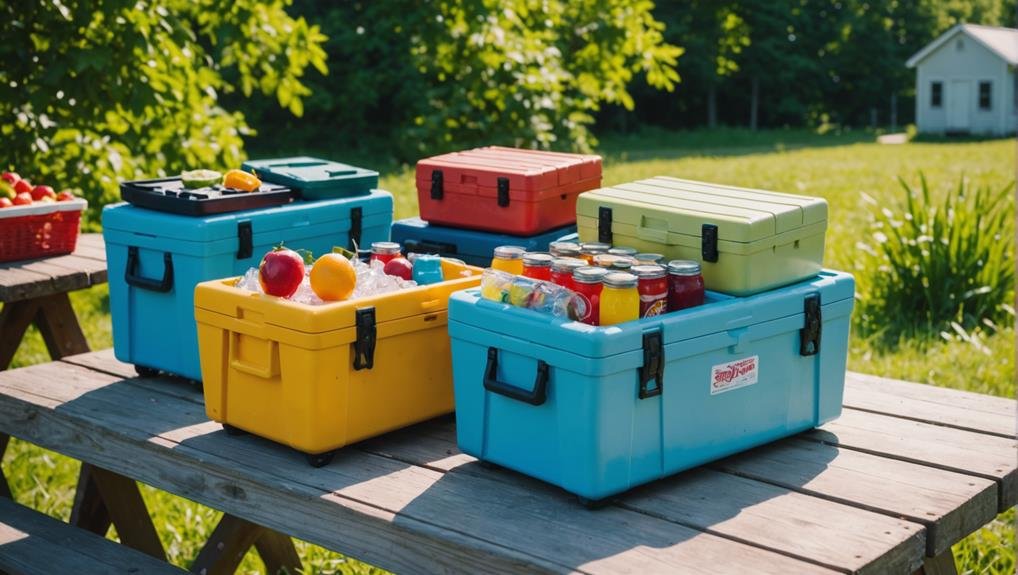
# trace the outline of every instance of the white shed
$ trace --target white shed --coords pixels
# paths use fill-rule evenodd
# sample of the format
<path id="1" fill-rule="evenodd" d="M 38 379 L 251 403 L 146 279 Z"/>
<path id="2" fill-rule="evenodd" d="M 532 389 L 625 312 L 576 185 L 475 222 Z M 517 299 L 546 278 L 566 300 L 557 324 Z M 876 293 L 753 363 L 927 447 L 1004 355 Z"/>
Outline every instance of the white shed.
<path id="1" fill-rule="evenodd" d="M 920 133 L 964 133 L 1001 135 L 1015 132 L 1018 121 L 1018 95 L 1015 83 L 1015 68 L 1018 63 L 1018 29 L 966 24 L 957 24 L 907 60 L 908 68 L 916 68 L 916 123 Z"/>

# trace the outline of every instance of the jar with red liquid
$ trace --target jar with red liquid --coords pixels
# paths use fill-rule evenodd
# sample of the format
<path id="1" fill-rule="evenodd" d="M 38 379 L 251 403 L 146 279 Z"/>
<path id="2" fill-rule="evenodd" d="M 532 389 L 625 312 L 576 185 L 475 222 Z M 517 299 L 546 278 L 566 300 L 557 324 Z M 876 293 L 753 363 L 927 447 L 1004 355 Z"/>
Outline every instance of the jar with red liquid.
<path id="1" fill-rule="evenodd" d="M 673 260 L 668 263 L 669 292 L 668 303 L 668 311 L 675 311 L 691 307 L 702 305 L 704 301 L 704 284 L 700 265 L 697 261 L 685 260 Z"/>
<path id="2" fill-rule="evenodd" d="M 587 263 L 583 259 L 568 257 L 555 258 L 552 263 L 550 280 L 551 282 L 569 289 L 574 289 L 573 274 L 576 269 L 587 266 Z"/>
<path id="3" fill-rule="evenodd" d="M 523 267 L 522 276 L 535 279 L 549 281 L 551 278 L 551 268 L 554 258 L 550 254 L 541 252 L 528 252 L 523 254 Z"/>
<path id="4" fill-rule="evenodd" d="M 652 317 L 668 312 L 669 282 L 666 269 L 659 265 L 636 265 L 631 268 L 630 272 L 638 277 L 638 290 L 640 298 L 640 317 Z"/>
<path id="5" fill-rule="evenodd" d="M 373 242 L 371 245 L 371 252 L 370 261 L 380 261 L 383 265 L 387 263 L 391 260 L 401 256 L 401 248 L 400 244 L 393 242 Z"/>
<path id="6" fill-rule="evenodd" d="M 573 291 L 580 295 L 586 305 L 585 314 L 578 320 L 591 325 L 599 325 L 599 305 L 600 297 L 603 287 L 602 281 L 608 270 L 603 268 L 588 266 L 575 269 L 573 276 Z"/>

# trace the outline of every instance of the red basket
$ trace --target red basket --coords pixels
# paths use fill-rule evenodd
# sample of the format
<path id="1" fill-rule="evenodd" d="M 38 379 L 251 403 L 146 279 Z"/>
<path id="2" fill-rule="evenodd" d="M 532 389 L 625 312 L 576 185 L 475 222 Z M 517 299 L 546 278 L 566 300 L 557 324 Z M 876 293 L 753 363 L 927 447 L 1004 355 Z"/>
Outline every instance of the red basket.
<path id="1" fill-rule="evenodd" d="M 67 254 L 74 251 L 79 231 L 81 212 L 88 204 L 83 200 L 77 199 L 71 201 L 48 204 L 10 207 L 0 210 L 0 262 L 32 259 L 55 255 Z"/>

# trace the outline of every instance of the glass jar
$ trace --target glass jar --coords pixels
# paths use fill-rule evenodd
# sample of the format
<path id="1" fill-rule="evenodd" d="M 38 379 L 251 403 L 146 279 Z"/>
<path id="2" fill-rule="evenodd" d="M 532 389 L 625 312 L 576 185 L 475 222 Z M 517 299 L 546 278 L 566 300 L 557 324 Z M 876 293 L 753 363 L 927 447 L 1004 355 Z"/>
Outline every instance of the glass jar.
<path id="1" fill-rule="evenodd" d="M 579 258 L 581 249 L 580 244 L 574 242 L 562 241 L 556 241 L 549 244 L 549 253 L 556 258 L 562 257 Z"/>
<path id="2" fill-rule="evenodd" d="M 610 244 L 597 242 L 581 243 L 581 252 L 580 257 L 586 260 L 590 265 L 594 265 L 594 257 L 599 254 L 606 254 L 611 247 Z"/>
<path id="3" fill-rule="evenodd" d="M 599 301 L 602 290 L 602 279 L 609 272 L 603 268 L 587 266 L 578 268 L 574 271 L 573 278 L 574 285 L 573 289 L 584 301 L 586 305 L 585 312 L 580 321 L 592 325 L 598 325 L 599 315 Z"/>
<path id="4" fill-rule="evenodd" d="M 638 290 L 638 279 L 635 275 L 624 272 L 609 272 L 603 278 L 603 289 L 600 295 L 599 308 L 599 326 L 613 325 L 635 320 L 639 318 L 640 310 L 640 298 Z"/>
<path id="5" fill-rule="evenodd" d="M 517 275 L 521 275 L 523 271 L 523 266 L 522 257 L 526 250 L 525 248 L 518 246 L 500 246 L 495 248 L 490 268 Z"/>
<path id="6" fill-rule="evenodd" d="M 562 257 L 553 260 L 551 268 L 550 280 L 551 282 L 569 289 L 574 289 L 573 274 L 576 269 L 587 266 L 587 263 L 583 260 L 578 258 Z"/>
<path id="7" fill-rule="evenodd" d="M 393 242 L 372 242 L 371 249 L 370 261 L 380 261 L 383 265 L 387 263 L 391 260 L 401 256 L 401 248 L 400 244 Z"/>
<path id="8" fill-rule="evenodd" d="M 638 291 L 640 298 L 640 318 L 660 315 L 668 311 L 669 282 L 666 269 L 660 265 L 636 265 L 631 268 L 631 272 L 638 277 Z"/>
<path id="9" fill-rule="evenodd" d="M 635 256 L 638 252 L 635 248 L 627 247 L 613 247 L 608 250 L 609 254 L 620 256 L 624 256 L 631 257 Z"/>
<path id="10" fill-rule="evenodd" d="M 637 261 L 639 265 L 649 265 L 654 264 L 664 266 L 664 257 L 662 254 L 652 253 L 638 253 L 633 256 Z"/>
<path id="11" fill-rule="evenodd" d="M 521 275 L 535 279 L 549 281 L 551 276 L 551 266 L 554 259 L 550 254 L 541 252 L 528 252 L 523 254 L 522 259 L 523 269 Z"/>
<path id="12" fill-rule="evenodd" d="M 702 305 L 704 301 L 704 284 L 700 265 L 697 261 L 685 260 L 673 260 L 668 263 L 669 288 L 668 311 L 675 311 L 691 307 Z"/>

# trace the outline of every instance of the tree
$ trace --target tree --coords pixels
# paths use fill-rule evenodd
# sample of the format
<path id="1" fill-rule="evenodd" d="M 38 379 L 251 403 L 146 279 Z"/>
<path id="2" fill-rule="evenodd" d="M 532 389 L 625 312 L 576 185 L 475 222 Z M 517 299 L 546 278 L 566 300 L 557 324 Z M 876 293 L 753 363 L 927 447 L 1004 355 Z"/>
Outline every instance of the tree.
<path id="1" fill-rule="evenodd" d="M 243 136 L 251 132 L 242 114 L 220 106 L 221 95 L 235 93 L 248 97 L 257 93 L 272 96 L 292 114 L 300 115 L 308 92 L 302 77 L 309 66 L 325 74 L 324 36 L 303 19 L 287 16 L 284 0 L 261 2 L 254 0 L 108 0 L 91 1 L 3 3 L 0 14 L 9 25 L 0 49 L 0 115 L 12 119 L 1 126 L 8 166 L 19 170 L 23 176 L 81 190 L 95 207 L 117 198 L 118 180 L 162 175 L 196 167 L 237 168 L 243 159 Z"/>

